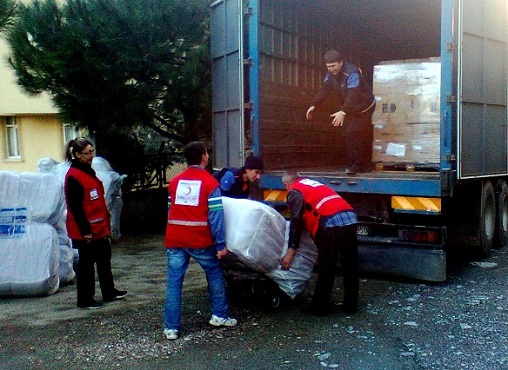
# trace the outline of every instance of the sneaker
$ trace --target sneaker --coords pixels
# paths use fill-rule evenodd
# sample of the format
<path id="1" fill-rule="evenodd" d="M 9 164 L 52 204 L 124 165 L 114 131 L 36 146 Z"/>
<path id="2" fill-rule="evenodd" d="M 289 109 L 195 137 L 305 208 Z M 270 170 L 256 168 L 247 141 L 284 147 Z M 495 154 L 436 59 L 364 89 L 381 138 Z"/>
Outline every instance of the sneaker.
<path id="1" fill-rule="evenodd" d="M 103 304 L 98 302 L 94 300 L 93 300 L 85 304 L 77 304 L 78 308 L 87 309 L 93 310 L 102 308 L 103 306 Z"/>
<path id="2" fill-rule="evenodd" d="M 236 326 L 237 324 L 237 320 L 233 318 L 221 318 L 213 314 L 209 322 L 209 323 L 214 326 L 225 326 L 229 327 Z"/>
<path id="3" fill-rule="evenodd" d="M 117 300 L 123 299 L 127 294 L 127 291 L 123 291 L 115 289 L 112 296 L 105 297 L 103 300 L 105 302 L 111 302 Z"/>
<path id="4" fill-rule="evenodd" d="M 165 328 L 164 330 L 164 334 L 168 340 L 174 340 L 178 339 L 178 330 L 174 329 L 169 329 Z"/>

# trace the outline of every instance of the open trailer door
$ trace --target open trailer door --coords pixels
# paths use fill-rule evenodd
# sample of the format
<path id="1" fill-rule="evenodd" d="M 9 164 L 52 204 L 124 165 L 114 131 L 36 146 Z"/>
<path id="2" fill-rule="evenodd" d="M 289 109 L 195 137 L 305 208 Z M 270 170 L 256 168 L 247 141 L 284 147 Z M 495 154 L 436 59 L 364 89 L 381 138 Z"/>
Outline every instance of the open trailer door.
<path id="1" fill-rule="evenodd" d="M 210 23 L 211 31 L 212 84 L 212 91 L 213 149 L 214 167 L 218 168 L 227 167 L 239 167 L 243 166 L 245 121 L 244 112 L 244 89 L 243 78 L 244 70 L 243 63 L 242 0 L 219 0 L 211 5 L 211 19 Z"/>
<path id="2" fill-rule="evenodd" d="M 464 179 L 492 175 L 507 174 L 507 97 L 508 11 L 508 0 L 491 0 L 487 1 L 463 0 L 458 2 L 459 6 L 458 27 L 458 56 L 459 60 L 458 81 L 458 177 Z"/>

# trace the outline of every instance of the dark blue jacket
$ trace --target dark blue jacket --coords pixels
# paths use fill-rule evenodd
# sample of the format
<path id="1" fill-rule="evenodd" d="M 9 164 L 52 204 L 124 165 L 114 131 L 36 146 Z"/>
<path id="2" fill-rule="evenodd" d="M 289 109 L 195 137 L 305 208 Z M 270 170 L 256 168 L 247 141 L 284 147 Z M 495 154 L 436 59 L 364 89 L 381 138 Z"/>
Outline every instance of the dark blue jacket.
<path id="1" fill-rule="evenodd" d="M 375 100 L 370 84 L 364 78 L 361 71 L 356 65 L 344 60 L 341 70 L 336 76 L 328 72 L 325 77 L 323 83 L 317 92 L 311 105 L 314 105 L 317 109 L 331 93 L 339 93 L 341 98 L 342 106 L 336 111 L 342 111 L 350 115 L 357 115 L 365 113 L 372 107 Z"/>
<path id="2" fill-rule="evenodd" d="M 232 198 L 242 198 L 246 199 L 249 198 L 250 190 L 250 185 L 248 181 L 246 182 L 243 181 L 242 176 L 245 172 L 244 166 L 241 168 L 223 168 L 222 170 L 214 172 L 213 176 L 216 178 L 219 183 L 222 196 L 226 196 Z"/>

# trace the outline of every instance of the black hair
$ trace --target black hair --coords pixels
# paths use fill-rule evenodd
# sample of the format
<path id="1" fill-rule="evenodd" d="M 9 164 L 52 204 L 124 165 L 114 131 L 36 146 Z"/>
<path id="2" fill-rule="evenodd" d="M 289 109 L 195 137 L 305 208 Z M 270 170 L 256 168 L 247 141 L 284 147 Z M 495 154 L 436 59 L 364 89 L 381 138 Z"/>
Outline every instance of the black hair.
<path id="1" fill-rule="evenodd" d="M 206 154 L 207 150 L 205 144 L 199 141 L 195 141 L 186 145 L 183 151 L 186 162 L 188 166 L 195 165 L 199 165 L 201 162 L 202 156 Z"/>
<path id="2" fill-rule="evenodd" d="M 74 154 L 78 152 L 81 153 L 88 145 L 94 146 L 94 145 L 89 139 L 82 137 L 78 138 L 76 138 L 71 140 L 66 144 L 65 149 L 65 157 L 67 161 L 71 161 L 76 158 Z"/>
<path id="3" fill-rule="evenodd" d="M 343 61 L 343 58 L 340 52 L 336 51 L 338 50 L 330 49 L 332 50 L 328 50 L 324 55 L 324 59 L 325 63 L 332 63 L 339 62 Z"/>

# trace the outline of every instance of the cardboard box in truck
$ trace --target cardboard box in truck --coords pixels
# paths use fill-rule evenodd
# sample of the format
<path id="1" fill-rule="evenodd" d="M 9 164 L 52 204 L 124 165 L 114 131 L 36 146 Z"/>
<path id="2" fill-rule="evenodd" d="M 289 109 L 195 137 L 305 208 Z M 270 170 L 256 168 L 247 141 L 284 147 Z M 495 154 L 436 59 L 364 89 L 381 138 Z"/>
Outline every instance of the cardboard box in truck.
<path id="1" fill-rule="evenodd" d="M 440 84 L 441 66 L 439 58 L 427 58 L 416 60 L 408 60 L 384 62 L 374 67 L 373 82 L 373 92 L 376 98 L 376 108 L 372 117 L 373 131 L 372 162 L 425 164 L 437 166 L 439 162 L 440 144 Z"/>

